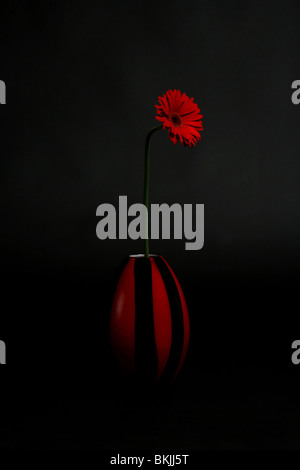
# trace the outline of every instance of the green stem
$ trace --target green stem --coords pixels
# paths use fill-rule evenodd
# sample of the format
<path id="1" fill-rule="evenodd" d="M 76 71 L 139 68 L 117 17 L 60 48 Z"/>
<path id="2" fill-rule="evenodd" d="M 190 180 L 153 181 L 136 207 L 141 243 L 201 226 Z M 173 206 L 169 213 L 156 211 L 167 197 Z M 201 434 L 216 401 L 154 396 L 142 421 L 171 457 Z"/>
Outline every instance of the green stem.
<path id="1" fill-rule="evenodd" d="M 145 158 L 144 181 L 144 198 L 143 203 L 147 210 L 147 214 L 145 218 L 145 257 L 149 259 L 149 247 L 148 224 L 148 217 L 149 195 L 149 187 L 150 165 L 150 143 L 152 135 L 158 130 L 162 129 L 164 125 L 160 125 L 153 128 L 148 132 L 145 143 Z"/>

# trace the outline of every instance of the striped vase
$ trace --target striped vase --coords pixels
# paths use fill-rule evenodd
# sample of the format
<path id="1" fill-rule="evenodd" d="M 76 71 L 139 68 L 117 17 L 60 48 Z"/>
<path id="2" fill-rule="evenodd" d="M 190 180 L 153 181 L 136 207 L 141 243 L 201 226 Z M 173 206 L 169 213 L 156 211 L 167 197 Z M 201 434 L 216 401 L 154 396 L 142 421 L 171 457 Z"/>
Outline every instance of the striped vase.
<path id="1" fill-rule="evenodd" d="M 163 257 L 158 255 L 150 255 L 148 259 L 143 255 L 134 255 L 126 258 L 121 266 L 111 312 L 110 321 L 110 336 L 112 348 L 117 361 L 124 372 L 145 383 L 166 385 L 172 383 L 182 366 L 186 356 L 189 342 L 190 328 L 188 312 L 185 299 L 179 283 L 173 271 Z"/>

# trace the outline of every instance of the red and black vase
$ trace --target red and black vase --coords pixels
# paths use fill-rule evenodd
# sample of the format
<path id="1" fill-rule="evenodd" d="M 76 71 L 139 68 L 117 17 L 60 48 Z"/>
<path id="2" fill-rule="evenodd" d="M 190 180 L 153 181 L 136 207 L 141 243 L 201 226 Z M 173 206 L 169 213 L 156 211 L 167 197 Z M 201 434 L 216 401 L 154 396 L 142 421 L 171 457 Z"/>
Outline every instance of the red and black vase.
<path id="1" fill-rule="evenodd" d="M 110 334 L 112 349 L 119 365 L 125 373 L 144 383 L 166 385 L 171 384 L 180 370 L 186 357 L 189 342 L 190 328 L 189 317 L 186 302 L 180 285 L 173 271 L 163 257 L 158 255 L 150 255 L 148 259 L 143 255 L 134 255 L 126 258 L 120 269 L 110 317 Z"/>

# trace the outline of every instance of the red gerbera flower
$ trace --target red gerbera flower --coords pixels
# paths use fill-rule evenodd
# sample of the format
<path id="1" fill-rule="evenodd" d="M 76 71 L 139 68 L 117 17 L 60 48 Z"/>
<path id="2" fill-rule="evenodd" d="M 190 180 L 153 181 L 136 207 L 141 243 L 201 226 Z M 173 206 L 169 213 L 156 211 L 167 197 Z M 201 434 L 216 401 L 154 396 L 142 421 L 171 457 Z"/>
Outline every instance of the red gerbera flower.
<path id="1" fill-rule="evenodd" d="M 163 96 L 159 98 L 160 105 L 155 105 L 157 109 L 157 114 L 156 119 L 163 122 L 163 129 L 167 128 L 169 131 L 169 137 L 176 145 L 179 140 L 184 146 L 188 145 L 191 147 L 199 141 L 201 137 L 200 133 L 203 129 L 201 118 L 203 117 L 200 113 L 198 106 L 194 101 L 194 98 L 189 98 L 185 93 L 181 94 L 180 90 L 168 90 Z"/>

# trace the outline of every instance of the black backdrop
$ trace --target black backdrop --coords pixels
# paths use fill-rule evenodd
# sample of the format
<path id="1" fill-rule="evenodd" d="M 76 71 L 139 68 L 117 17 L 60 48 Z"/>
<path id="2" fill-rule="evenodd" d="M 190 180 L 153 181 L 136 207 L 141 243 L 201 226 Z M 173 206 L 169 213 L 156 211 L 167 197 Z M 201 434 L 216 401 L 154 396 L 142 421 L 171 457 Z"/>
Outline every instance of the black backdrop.
<path id="1" fill-rule="evenodd" d="M 2 419 L 2 447 L 94 447 L 107 450 L 168 448 L 186 451 L 195 449 L 299 447 L 299 371 L 291 362 L 291 342 L 298 337 L 299 234 L 300 108 L 291 103 L 291 83 L 299 78 L 300 8 L 297 0 L 237 2 L 175 0 L 160 2 L 41 2 L 25 1 L 1 2 L 0 77 L 7 85 L 7 104 L 1 107 L 1 300 L 0 338 L 7 344 L 7 366 L 1 369 L 1 393 L 6 412 Z M 175 87 L 194 97 L 203 114 L 204 136 L 193 150 L 173 145 L 163 131 L 152 138 L 150 202 L 205 203 L 205 245 L 201 251 L 184 251 L 184 241 L 153 240 L 150 251 L 163 254 L 176 272 L 187 298 L 191 320 L 191 345 L 185 368 L 173 389 L 165 396 L 146 397 L 141 389 L 133 396 L 118 379 L 108 345 L 108 323 L 113 273 L 125 255 L 142 251 L 142 241 L 99 241 L 96 236 L 96 207 L 105 202 L 117 205 L 119 195 L 127 195 L 129 204 L 142 201 L 143 149 L 146 132 L 156 124 L 154 107 L 158 96 Z"/>

